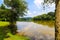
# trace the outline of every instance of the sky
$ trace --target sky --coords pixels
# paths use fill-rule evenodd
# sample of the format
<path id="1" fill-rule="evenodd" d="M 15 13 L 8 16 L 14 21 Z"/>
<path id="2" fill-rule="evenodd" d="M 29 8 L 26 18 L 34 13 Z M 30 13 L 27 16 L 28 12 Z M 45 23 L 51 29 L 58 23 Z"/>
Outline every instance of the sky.
<path id="1" fill-rule="evenodd" d="M 53 13 L 55 9 L 55 4 L 54 3 L 50 4 L 48 5 L 50 6 L 46 6 L 45 9 L 46 10 L 42 10 L 44 9 L 42 4 L 43 2 L 43 0 L 26 0 L 26 1 L 28 4 L 27 8 L 28 6 L 28 10 L 26 16 L 23 17 L 34 17 L 35 16 L 44 14 L 52 11 Z M 3 0 L 0 0 L 0 6 L 3 2 Z"/>

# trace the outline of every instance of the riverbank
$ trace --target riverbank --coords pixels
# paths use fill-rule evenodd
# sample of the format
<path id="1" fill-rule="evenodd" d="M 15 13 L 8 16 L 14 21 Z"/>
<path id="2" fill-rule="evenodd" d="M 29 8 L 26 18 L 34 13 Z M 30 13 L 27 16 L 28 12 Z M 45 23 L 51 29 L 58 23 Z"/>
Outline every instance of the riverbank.
<path id="1" fill-rule="evenodd" d="M 29 40 L 29 38 L 25 36 L 12 35 L 11 33 L 6 33 L 8 30 L 6 30 L 7 29 L 7 25 L 9 25 L 9 22 L 0 21 L 0 40 Z M 8 36 L 8 37 L 7 36 Z M 7 38 L 6 37 L 7 37 Z"/>
<path id="2" fill-rule="evenodd" d="M 50 27 L 46 25 L 39 24 L 34 22 L 18 22 L 16 24 L 18 29 L 18 34 L 15 35 L 12 35 L 11 33 L 7 33 L 8 36 L 9 36 L 8 38 L 4 38 L 4 40 L 41 40 L 42 39 L 42 40 L 54 40 L 55 39 L 55 30 L 54 27 Z M 0 32 L 2 32 L 3 29 L 6 25 L 10 24 L 8 22 L 0 22 L 0 24 L 1 26 L 0 26 Z M 5 26 L 2 28 L 3 25 Z M 0 36 L 2 36 L 2 35 L 0 35 Z M 2 37 L 0 37 L 1 39 Z M 4 33 L 3 34 L 4 35 Z M 45 23 L 45 22 L 44 22 Z M 2 30 L 1 29 L 2 29 Z M 47 30 L 48 30 L 48 31 Z M 4 32 L 4 31 L 3 31 Z M 1 34 L 2 34 L 2 33 Z"/>

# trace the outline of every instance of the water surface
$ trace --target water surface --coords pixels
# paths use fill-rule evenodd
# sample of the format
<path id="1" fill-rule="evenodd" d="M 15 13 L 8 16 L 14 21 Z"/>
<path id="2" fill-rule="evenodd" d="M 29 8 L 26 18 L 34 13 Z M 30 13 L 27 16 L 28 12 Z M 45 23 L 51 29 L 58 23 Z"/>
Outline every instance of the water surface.
<path id="1" fill-rule="evenodd" d="M 17 22 L 17 25 L 16 23 L 18 30 L 17 31 L 21 34 L 22 33 L 27 36 L 32 38 L 30 39 L 32 40 L 54 40 L 55 36 L 55 28 L 51 26 L 51 27 L 47 25 L 39 24 L 35 22 Z"/>

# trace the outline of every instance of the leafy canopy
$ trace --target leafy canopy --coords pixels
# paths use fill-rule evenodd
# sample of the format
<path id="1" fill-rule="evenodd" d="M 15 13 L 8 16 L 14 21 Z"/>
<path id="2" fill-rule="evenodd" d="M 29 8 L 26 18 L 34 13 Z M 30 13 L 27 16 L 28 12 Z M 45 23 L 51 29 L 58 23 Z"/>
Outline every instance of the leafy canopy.
<path id="1" fill-rule="evenodd" d="M 25 0 L 4 0 L 4 4 L 8 7 L 6 8 L 10 8 L 10 12 L 11 16 L 10 14 L 10 18 L 12 21 L 16 21 L 17 18 L 21 16 L 25 15 L 25 14 L 27 11 L 27 4 Z"/>

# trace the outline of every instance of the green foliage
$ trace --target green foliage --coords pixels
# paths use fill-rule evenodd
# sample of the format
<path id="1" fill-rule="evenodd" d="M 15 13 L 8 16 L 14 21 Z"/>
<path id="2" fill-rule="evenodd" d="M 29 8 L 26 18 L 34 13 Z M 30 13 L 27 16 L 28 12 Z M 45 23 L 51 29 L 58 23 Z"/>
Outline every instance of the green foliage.
<path id="1" fill-rule="evenodd" d="M 1 9 L 0 10 L 0 21 L 7 21 L 10 16 L 9 12 L 10 14 L 10 11 L 6 9 L 7 10 Z"/>
<path id="2" fill-rule="evenodd" d="M 25 0 L 4 0 L 4 5 L 3 3 L 0 7 L 0 21 L 9 21 L 10 22 L 9 27 L 9 28 L 12 33 L 16 33 L 15 32 L 17 28 L 14 27 L 16 27 L 15 24 L 18 18 L 19 17 L 25 15 L 24 13 L 27 11 L 27 4 Z"/>
<path id="3" fill-rule="evenodd" d="M 7 34 L 11 37 L 3 39 L 6 40 L 30 40 L 30 38 L 24 36 L 14 35 L 13 35 L 9 33 Z"/>
<path id="4" fill-rule="evenodd" d="M 18 18 L 17 22 L 18 21 L 32 21 L 32 18 L 30 17 L 26 17 L 24 18 Z"/>
<path id="5" fill-rule="evenodd" d="M 16 21 L 18 17 L 25 15 L 24 13 L 26 12 L 27 8 L 27 4 L 25 0 L 17 0 L 19 1 L 15 0 L 4 0 L 4 3 L 7 5 L 5 6 L 12 8 L 10 9 L 11 11 L 10 15 L 11 13 L 10 20 L 11 21 Z"/>
<path id="6" fill-rule="evenodd" d="M 6 22 L 0 21 L 0 40 L 29 40 L 29 37 L 21 36 L 17 35 L 13 35 L 11 34 L 9 29 L 8 28 L 9 22 Z"/>
<path id="7" fill-rule="evenodd" d="M 19 17 L 24 15 L 26 15 L 24 14 L 27 11 L 27 4 L 25 0 L 4 0 L 4 5 L 2 4 L 0 8 L 0 19 L 1 21 L 9 21 L 10 23 L 9 27 L 10 27 L 12 33 L 14 33 L 16 30 L 14 28 L 15 28 L 15 24 L 19 16 Z M 13 30 L 13 32 L 12 31 Z M 5 6 L 4 5 L 5 5 Z M 17 28 L 16 29 L 17 29 Z"/>
<path id="8" fill-rule="evenodd" d="M 5 9 L 5 7 L 3 3 L 0 8 L 1 9 Z"/>
<path id="9" fill-rule="evenodd" d="M 5 27 L 0 26 L 0 40 L 3 40 L 5 37 L 6 36 Z"/>
<path id="10" fill-rule="evenodd" d="M 0 40 L 3 40 L 7 35 L 7 30 L 8 32 L 7 28 L 8 24 L 9 26 L 9 22 L 4 22 L 0 21 Z"/>
<path id="11" fill-rule="evenodd" d="M 33 20 L 55 20 L 55 13 L 53 12 L 48 12 L 50 13 L 46 14 L 39 15 L 33 18 Z"/>
<path id="12" fill-rule="evenodd" d="M 17 0 L 4 0 L 4 4 L 3 4 L 0 6 L 0 20 L 2 20 L 2 21 L 10 21 L 11 22 L 11 21 L 17 21 L 18 17 L 20 17 L 20 16 L 24 16 L 25 14 L 24 13 L 27 12 L 27 4 L 25 0 L 18 0 L 18 1 Z M 5 4 L 5 5 L 4 4 Z M 6 7 L 7 7 L 7 8 Z"/>

